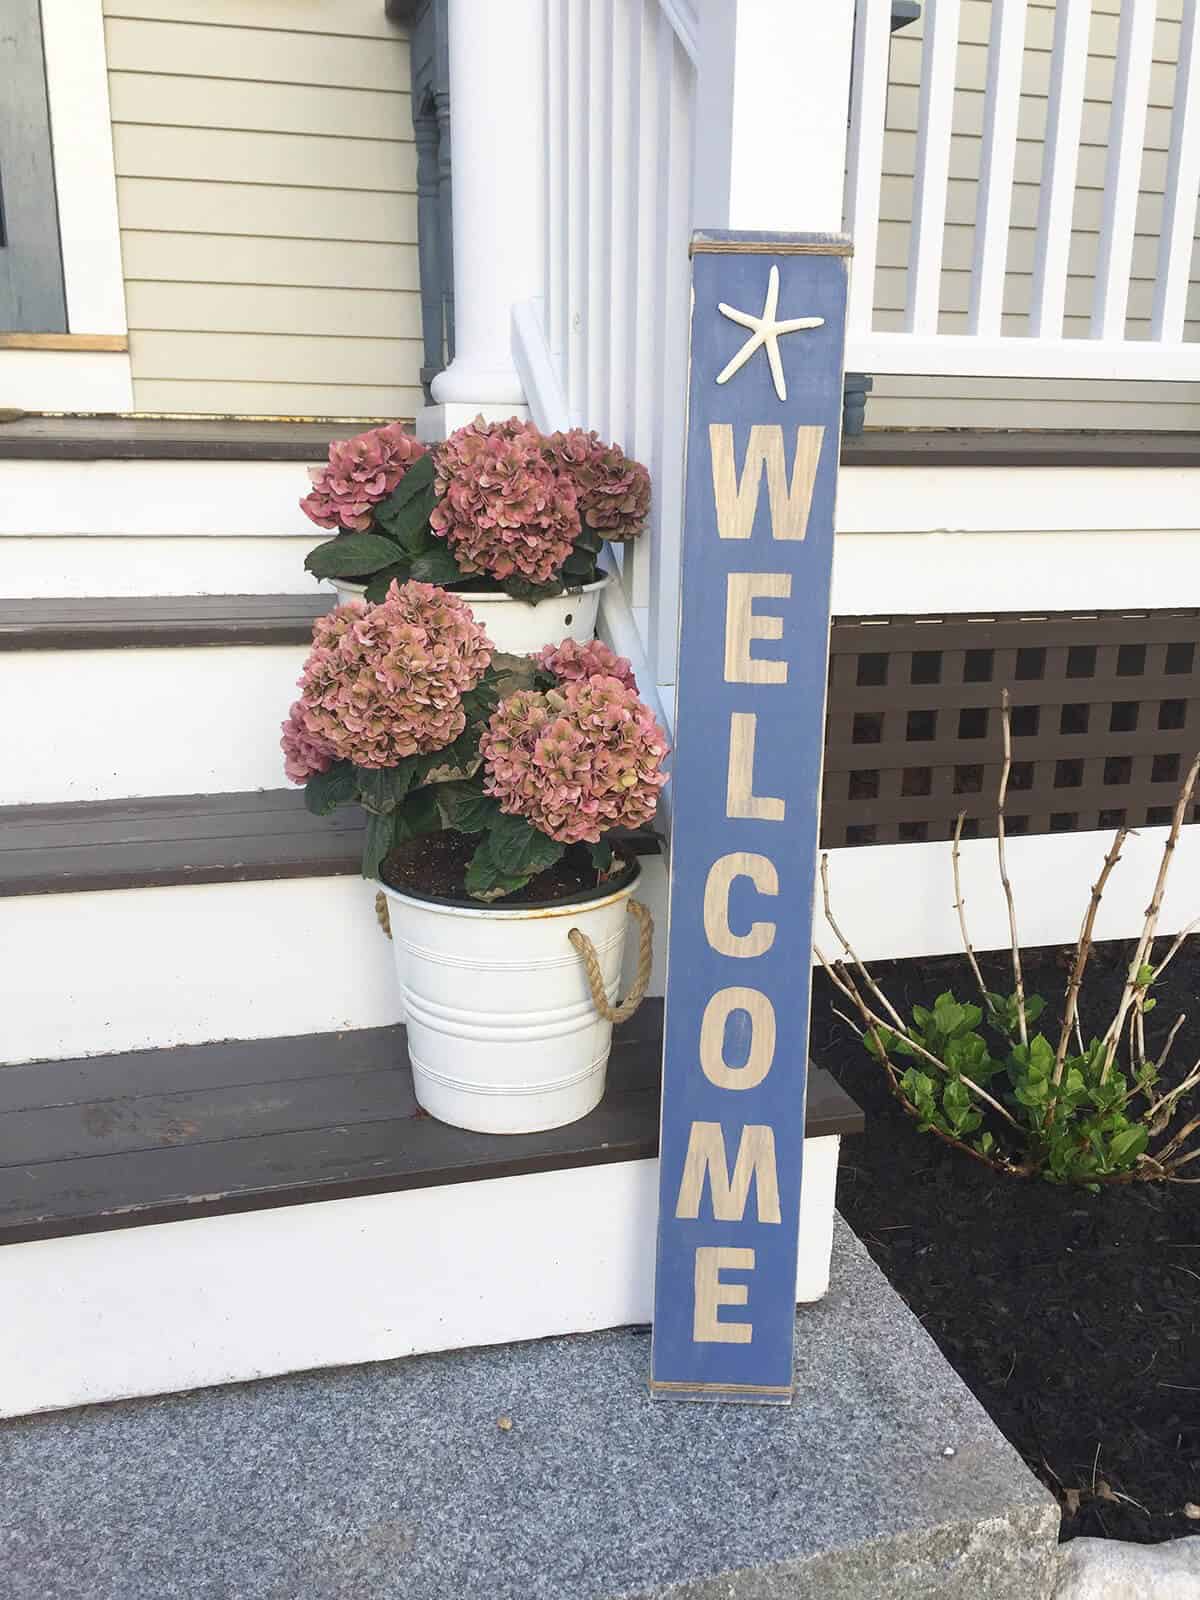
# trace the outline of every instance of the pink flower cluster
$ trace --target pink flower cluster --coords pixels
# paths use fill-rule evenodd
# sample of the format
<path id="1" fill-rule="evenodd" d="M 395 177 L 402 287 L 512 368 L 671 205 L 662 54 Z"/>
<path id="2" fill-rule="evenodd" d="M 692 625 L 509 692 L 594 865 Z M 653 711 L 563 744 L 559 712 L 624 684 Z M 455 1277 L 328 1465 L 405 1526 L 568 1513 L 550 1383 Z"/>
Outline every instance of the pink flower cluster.
<path id="1" fill-rule="evenodd" d="M 618 656 L 600 640 L 594 639 L 583 643 L 567 638 L 558 645 L 547 645 L 534 657 L 539 666 L 557 678 L 560 684 L 577 681 L 600 675 L 614 678 L 636 694 L 639 688 L 629 660 Z"/>
<path id="2" fill-rule="evenodd" d="M 541 831 L 564 844 L 599 841 L 603 833 L 617 826 L 638 826 L 654 816 L 659 790 L 668 779 L 660 769 L 668 750 L 665 736 L 635 692 L 615 677 L 599 675 L 565 684 L 561 692 L 518 691 L 498 706 L 479 745 L 485 762 L 484 791 L 499 800 L 502 812 L 521 815 Z"/>
<path id="3" fill-rule="evenodd" d="M 556 576 L 580 531 L 574 486 L 557 473 L 544 453 L 542 437 L 533 426 L 514 420 L 489 425 L 479 418 L 453 433 L 437 450 L 435 491 L 440 500 L 429 520 L 434 532 L 445 537 L 463 574 L 486 573 L 501 580 L 517 575 L 534 584 L 547 584 Z"/>
<path id="4" fill-rule="evenodd" d="M 333 748 L 324 738 L 310 733 L 305 725 L 303 703 L 298 701 L 292 705 L 288 717 L 282 725 L 281 747 L 285 757 L 285 774 L 292 783 L 303 784 L 311 776 L 327 771 L 335 758 Z"/>
<path id="5" fill-rule="evenodd" d="M 587 526 L 614 542 L 630 541 L 642 533 L 650 507 L 651 489 L 649 473 L 643 465 L 628 458 L 618 444 L 604 444 L 595 432 L 578 428 L 548 436 L 545 446 L 547 454 L 560 472 L 574 484 L 580 517 Z"/>
<path id="6" fill-rule="evenodd" d="M 491 660 L 492 644 L 462 599 L 432 585 L 411 581 L 401 586 L 393 581 L 384 602 L 370 607 L 357 603 L 337 607 L 314 624 L 313 645 L 300 680 L 301 696 L 283 729 L 288 775 L 298 782 L 302 763 L 317 771 L 327 769 L 311 764 L 326 754 L 368 768 L 388 768 L 413 755 L 440 751 L 455 740 L 467 724 L 460 698 L 479 681 Z"/>
<path id="7" fill-rule="evenodd" d="M 393 423 L 364 433 L 345 441 L 330 443 L 327 466 L 309 471 L 314 488 L 299 504 L 311 521 L 323 528 L 343 528 L 362 531 L 372 527 L 374 507 L 394 491 L 412 465 L 425 453 L 426 446 L 406 432 L 401 423 Z"/>

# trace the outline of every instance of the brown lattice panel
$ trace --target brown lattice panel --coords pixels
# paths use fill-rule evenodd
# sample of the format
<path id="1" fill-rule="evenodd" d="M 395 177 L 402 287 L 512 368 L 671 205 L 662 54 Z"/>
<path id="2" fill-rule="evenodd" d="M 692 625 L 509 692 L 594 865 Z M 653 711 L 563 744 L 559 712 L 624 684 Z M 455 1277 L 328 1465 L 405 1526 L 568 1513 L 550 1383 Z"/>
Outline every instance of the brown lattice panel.
<path id="1" fill-rule="evenodd" d="M 821 839 L 825 847 L 949 839 L 959 811 L 965 811 L 964 837 L 995 834 L 994 807 L 1002 760 L 1000 701 L 1004 686 L 1012 697 L 1013 759 L 1005 817 L 1009 835 L 1168 823 L 1181 779 L 1200 744 L 1200 610 L 1174 611 L 835 619 L 832 632 Z"/>

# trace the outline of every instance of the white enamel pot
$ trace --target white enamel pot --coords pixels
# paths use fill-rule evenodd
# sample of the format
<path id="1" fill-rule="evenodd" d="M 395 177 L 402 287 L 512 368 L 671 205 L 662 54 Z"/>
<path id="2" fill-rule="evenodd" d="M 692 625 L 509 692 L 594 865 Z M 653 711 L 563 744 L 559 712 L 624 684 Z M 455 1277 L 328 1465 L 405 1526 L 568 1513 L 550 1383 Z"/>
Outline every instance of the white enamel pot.
<path id="1" fill-rule="evenodd" d="M 488 635 L 498 652 L 525 655 L 536 653 L 546 644 L 556 645 L 568 638 L 585 643 L 594 637 L 600 599 L 608 580 L 606 575 L 580 589 L 534 603 L 516 599 L 499 592 L 456 590 Z M 339 605 L 363 596 L 365 585 L 338 578 L 330 581 L 337 591 Z"/>
<path id="2" fill-rule="evenodd" d="M 598 1014 L 582 957 L 568 937 L 577 928 L 590 940 L 601 968 L 609 1005 L 615 1004 L 628 925 L 628 904 L 640 876 L 636 863 L 620 887 L 590 897 L 529 907 L 502 907 L 450 902 L 411 895 L 380 884 L 387 903 L 395 961 L 403 996 L 415 1093 L 419 1104 L 436 1119 L 468 1130 L 502 1134 L 540 1131 L 568 1124 L 586 1115 L 602 1100 L 613 1025 Z"/>

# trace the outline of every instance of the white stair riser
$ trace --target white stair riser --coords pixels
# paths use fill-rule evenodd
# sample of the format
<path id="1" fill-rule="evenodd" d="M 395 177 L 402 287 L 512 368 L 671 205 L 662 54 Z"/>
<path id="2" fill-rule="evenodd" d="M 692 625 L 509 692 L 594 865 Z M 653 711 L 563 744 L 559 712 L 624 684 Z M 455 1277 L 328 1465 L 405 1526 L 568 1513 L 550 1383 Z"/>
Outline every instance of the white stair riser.
<path id="1" fill-rule="evenodd" d="M 0 539 L 0 598 L 43 596 L 80 598 L 200 595 L 314 594 L 319 588 L 302 566 L 308 552 L 322 540 L 309 537 L 181 537 L 135 538 L 104 536 L 31 536 Z"/>
<path id="2" fill-rule="evenodd" d="M 355 876 L 231 884 L 193 885 L 0 899 L 0 949 L 4 949 L 4 1027 L 0 1031 L 0 1062 L 8 1064 L 236 1038 L 250 1039 L 386 1025 L 401 1020 L 401 1002 L 389 943 L 375 922 L 374 887 Z M 655 915 L 656 945 L 651 994 L 662 994 L 665 960 L 665 869 L 661 859 L 647 858 L 638 894 Z M 625 993 L 637 960 L 633 920 L 626 946 Z"/>
<path id="3" fill-rule="evenodd" d="M 659 1162 L 645 1159 L 7 1246 L 0 1253 L 0 1416 L 182 1390 L 302 1370 L 649 1322 L 651 1314 Z M 839 1138 L 829 1135 L 805 1144 L 797 1300 L 811 1303 L 827 1292 Z"/>
<path id="4" fill-rule="evenodd" d="M 11 652 L 0 655 L 0 684 L 6 711 L 6 755 L 0 780 L 0 805 L 178 794 L 217 793 L 287 786 L 280 743 L 281 724 L 298 692 L 296 687 L 307 651 L 304 646 L 244 646 Z"/>
<path id="5" fill-rule="evenodd" d="M 307 552 L 330 535 L 305 518 L 297 503 L 309 486 L 305 464 L 295 462 L 56 461 L 0 461 L 0 598 L 33 595 L 88 596 L 312 592 L 314 582 L 302 569 Z"/>
<path id="6" fill-rule="evenodd" d="M 292 462 L 64 461 L 0 460 L 0 536 L 60 535 L 153 537 L 327 537 L 298 508 L 309 486 L 305 465 Z"/>

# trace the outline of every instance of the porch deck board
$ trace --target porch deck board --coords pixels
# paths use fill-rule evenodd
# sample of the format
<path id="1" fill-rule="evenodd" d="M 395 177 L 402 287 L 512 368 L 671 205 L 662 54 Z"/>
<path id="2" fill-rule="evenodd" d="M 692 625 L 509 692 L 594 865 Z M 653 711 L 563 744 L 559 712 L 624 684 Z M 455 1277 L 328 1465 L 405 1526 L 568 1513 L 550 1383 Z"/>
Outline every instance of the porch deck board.
<path id="1" fill-rule="evenodd" d="M 238 1041 L 17 1066 L 0 1070 L 0 1244 L 264 1208 L 651 1157 L 657 1153 L 663 1002 L 650 1000 L 616 1033 L 605 1099 L 586 1119 L 546 1133 L 499 1136 L 457 1130 L 428 1117 L 416 1104 L 403 1026 L 255 1041 Z M 807 1134 L 810 1138 L 861 1131 L 863 1115 L 828 1073 L 814 1069 L 809 1078 Z"/>

